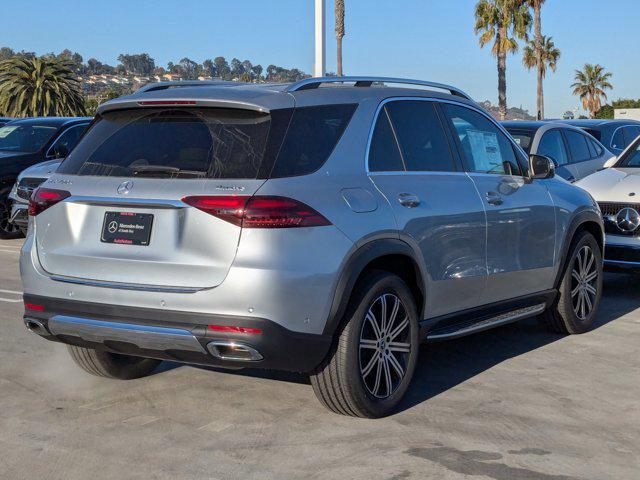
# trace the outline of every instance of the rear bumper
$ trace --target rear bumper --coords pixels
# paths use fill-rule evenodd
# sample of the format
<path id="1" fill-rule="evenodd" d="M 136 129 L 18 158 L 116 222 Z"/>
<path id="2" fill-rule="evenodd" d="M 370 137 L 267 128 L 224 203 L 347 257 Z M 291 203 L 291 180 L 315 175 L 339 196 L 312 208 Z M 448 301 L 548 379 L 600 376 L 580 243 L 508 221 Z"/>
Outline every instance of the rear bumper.
<path id="1" fill-rule="evenodd" d="M 25 323 L 30 330 L 49 340 L 128 355 L 231 368 L 248 367 L 300 372 L 311 372 L 323 359 L 331 346 L 331 338 L 327 336 L 293 332 L 272 321 L 254 318 L 192 313 L 110 305 L 57 299 L 33 295 L 24 295 L 25 303 L 43 306 L 43 311 L 26 310 L 24 318 Z M 262 333 L 219 332 L 208 329 L 207 325 L 229 326 L 257 329 Z"/>

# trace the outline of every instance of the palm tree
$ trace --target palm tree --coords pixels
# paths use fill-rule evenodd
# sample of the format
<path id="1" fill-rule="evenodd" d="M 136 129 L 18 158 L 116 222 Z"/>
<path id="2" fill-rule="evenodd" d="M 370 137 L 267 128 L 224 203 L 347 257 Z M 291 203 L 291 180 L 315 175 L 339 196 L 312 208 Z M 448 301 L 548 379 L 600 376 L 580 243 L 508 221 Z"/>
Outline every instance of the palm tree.
<path id="1" fill-rule="evenodd" d="M 528 6 L 533 9 L 534 15 L 534 51 L 536 60 L 535 65 L 538 66 L 537 114 L 538 121 L 544 119 L 544 108 L 543 89 L 542 82 L 544 75 L 541 75 L 542 65 L 542 52 L 541 47 L 542 43 L 541 22 L 541 8 L 545 1 L 546 0 L 527 0 Z M 530 69 L 534 67 L 528 67 L 526 62 L 525 65 Z"/>
<path id="2" fill-rule="evenodd" d="M 482 47 L 493 41 L 492 54 L 497 57 L 498 79 L 499 115 L 501 120 L 505 120 L 507 109 L 506 84 L 506 62 L 507 54 L 516 52 L 518 48 L 518 40 L 527 40 L 527 33 L 530 27 L 531 17 L 529 9 L 524 0 L 480 0 L 477 4 L 475 10 L 476 21 L 474 30 L 476 34 L 480 34 L 479 43 Z"/>
<path id="3" fill-rule="evenodd" d="M 342 40 L 345 35 L 345 9 L 344 0 L 335 0 L 334 8 L 335 20 L 335 32 L 337 43 L 337 76 L 343 76 L 342 53 Z"/>
<path id="4" fill-rule="evenodd" d="M 555 72 L 559 58 L 561 54 L 559 49 L 555 47 L 552 37 L 541 36 L 540 40 L 536 39 L 532 41 L 525 47 L 523 57 L 523 63 L 527 69 L 537 68 L 537 116 L 538 120 L 544 119 L 544 104 L 543 81 L 546 75 L 547 67 L 551 68 L 551 70 Z"/>
<path id="5" fill-rule="evenodd" d="M 608 81 L 612 77 L 612 73 L 606 72 L 603 66 L 599 65 L 585 64 L 584 69 L 575 71 L 575 78 L 576 82 L 571 85 L 574 95 L 578 95 L 582 101 L 583 108 L 589 112 L 590 118 L 595 118 L 595 114 L 601 107 L 602 103 L 602 99 L 606 100 L 607 96 L 605 90 L 612 89 L 612 84 Z"/>
<path id="6" fill-rule="evenodd" d="M 73 71 L 69 62 L 51 57 L 13 57 L 0 63 L 0 111 L 5 115 L 13 117 L 42 116 L 69 116 L 82 115 L 85 111 L 84 102 L 79 81 Z"/>

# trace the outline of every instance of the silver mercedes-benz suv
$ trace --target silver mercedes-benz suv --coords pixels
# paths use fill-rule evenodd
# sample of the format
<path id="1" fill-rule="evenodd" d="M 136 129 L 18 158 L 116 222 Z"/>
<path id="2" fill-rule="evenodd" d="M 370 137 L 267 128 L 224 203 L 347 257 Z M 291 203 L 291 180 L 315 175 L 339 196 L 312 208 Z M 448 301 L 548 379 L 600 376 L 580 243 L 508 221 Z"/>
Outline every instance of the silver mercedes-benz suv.
<path id="1" fill-rule="evenodd" d="M 155 84 L 101 106 L 88 132 L 56 172 L 31 198 L 28 236 L 21 255 L 26 327 L 45 338 L 66 343 L 75 362 L 92 374 L 125 380 L 150 374 L 162 359 L 224 367 L 253 367 L 308 372 L 318 398 L 333 412 L 364 417 L 385 416 L 397 406 L 410 384 L 421 342 L 454 338 L 539 314 L 555 332 L 582 333 L 593 324 L 601 295 L 603 227 L 598 207 L 588 193 L 554 176 L 553 163 L 547 157 L 527 157 L 503 128 L 459 89 L 429 82 L 369 77 L 311 78 L 287 85 L 190 82 Z"/>

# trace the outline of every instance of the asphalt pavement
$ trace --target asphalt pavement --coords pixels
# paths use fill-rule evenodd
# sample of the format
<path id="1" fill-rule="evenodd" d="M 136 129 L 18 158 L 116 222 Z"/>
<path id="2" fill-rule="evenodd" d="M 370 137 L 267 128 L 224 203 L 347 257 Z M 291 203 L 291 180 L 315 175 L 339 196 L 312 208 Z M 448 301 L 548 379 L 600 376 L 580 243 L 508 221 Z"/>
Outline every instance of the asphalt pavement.
<path id="1" fill-rule="evenodd" d="M 306 376 L 254 370 L 226 371 L 165 362 L 154 375 L 141 380 L 121 381 L 94 378 L 75 367 L 62 344 L 50 343 L 25 330 L 18 267 L 20 241 L 0 241 L 0 479 L 124 479 L 385 479 L 604 480 L 640 480 L 640 277 L 608 274 L 596 329 L 584 335 L 565 337 L 548 333 L 533 319 L 450 342 L 424 345 L 411 389 L 399 412 L 382 420 L 352 419 L 327 412 L 316 399 Z"/>

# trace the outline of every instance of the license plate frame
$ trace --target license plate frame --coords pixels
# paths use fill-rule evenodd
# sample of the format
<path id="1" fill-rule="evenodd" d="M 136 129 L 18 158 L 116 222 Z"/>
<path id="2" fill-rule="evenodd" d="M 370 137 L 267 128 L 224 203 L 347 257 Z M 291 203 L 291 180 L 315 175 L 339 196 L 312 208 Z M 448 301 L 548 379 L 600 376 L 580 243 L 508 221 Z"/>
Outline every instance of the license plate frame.
<path id="1" fill-rule="evenodd" d="M 148 246 L 150 242 L 153 225 L 154 215 L 145 213 L 109 211 L 105 212 L 101 234 L 101 243 L 138 246 Z"/>

